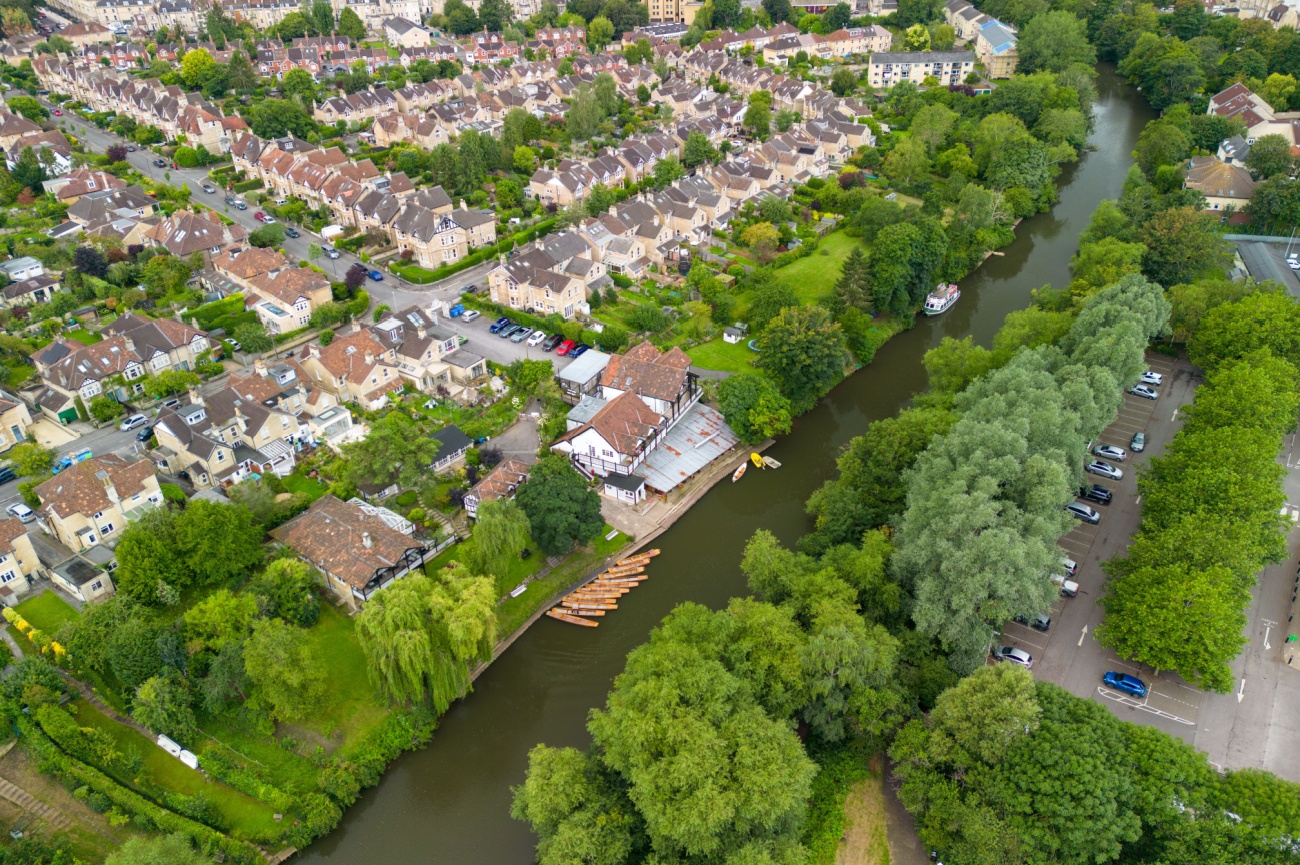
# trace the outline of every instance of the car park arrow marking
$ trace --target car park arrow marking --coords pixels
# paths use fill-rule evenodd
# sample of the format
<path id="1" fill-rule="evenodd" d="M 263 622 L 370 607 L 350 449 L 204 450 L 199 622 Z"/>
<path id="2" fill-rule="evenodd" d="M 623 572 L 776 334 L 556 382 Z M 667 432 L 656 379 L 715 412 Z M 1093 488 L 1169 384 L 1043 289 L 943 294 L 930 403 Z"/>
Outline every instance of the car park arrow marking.
<path id="1" fill-rule="evenodd" d="M 1081 647 L 1088 632 L 1088 628 L 1086 624 L 1083 627 L 1081 636 L 1077 646 Z"/>
<path id="2" fill-rule="evenodd" d="M 1237 700 L 1239 704 L 1244 698 L 1244 686 L 1245 680 L 1243 676 L 1240 686 L 1239 691 L 1237 695 Z"/>

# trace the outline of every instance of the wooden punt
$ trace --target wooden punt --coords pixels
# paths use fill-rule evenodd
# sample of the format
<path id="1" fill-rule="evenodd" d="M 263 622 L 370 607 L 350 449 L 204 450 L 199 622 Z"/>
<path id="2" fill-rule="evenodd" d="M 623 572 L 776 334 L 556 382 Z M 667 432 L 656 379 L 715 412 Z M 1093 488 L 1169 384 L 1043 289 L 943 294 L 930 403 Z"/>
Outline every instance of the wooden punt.
<path id="1" fill-rule="evenodd" d="M 634 563 L 643 559 L 652 558 L 659 555 L 661 550 L 657 548 L 634 554 L 624 559 L 619 560 L 615 565 L 625 565 Z"/>
<path id="2" fill-rule="evenodd" d="M 579 609 L 573 608 L 566 608 L 567 612 L 573 615 L 589 617 L 602 617 L 607 613 L 603 610 Z"/>
<path id="3" fill-rule="evenodd" d="M 580 617 L 561 612 L 554 608 L 546 610 L 546 615 L 555 619 L 572 624 L 594 628 L 600 623 Z"/>
<path id="4" fill-rule="evenodd" d="M 638 586 L 648 578 L 644 576 L 634 576 L 632 577 L 599 578 L 588 585 L 599 586 L 612 586 L 632 588 Z"/>
<path id="5" fill-rule="evenodd" d="M 615 602 L 627 592 L 603 591 L 592 591 L 590 592 L 575 592 L 568 595 L 564 596 L 564 600 L 587 600 L 599 602 Z"/>
<path id="6" fill-rule="evenodd" d="M 603 576 L 630 576 L 644 573 L 646 569 L 646 565 L 629 565 L 627 566 L 617 566 L 609 569 L 601 574 Z"/>
<path id="7" fill-rule="evenodd" d="M 567 607 L 597 609 L 617 609 L 617 604 L 610 600 L 590 600 L 566 599 L 561 601 L 562 605 Z"/>
<path id="8" fill-rule="evenodd" d="M 567 594 L 570 596 L 602 596 L 619 597 L 628 593 L 632 587 L 620 586 L 622 587 L 583 587 Z"/>

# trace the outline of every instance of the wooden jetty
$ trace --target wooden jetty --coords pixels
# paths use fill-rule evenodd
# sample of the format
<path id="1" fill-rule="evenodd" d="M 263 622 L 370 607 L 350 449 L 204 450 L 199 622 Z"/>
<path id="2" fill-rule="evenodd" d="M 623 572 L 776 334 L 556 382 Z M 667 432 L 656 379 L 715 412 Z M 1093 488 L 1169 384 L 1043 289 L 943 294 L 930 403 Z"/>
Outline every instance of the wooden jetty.
<path id="1" fill-rule="evenodd" d="M 546 611 L 546 615 L 555 619 L 572 624 L 593 628 L 597 627 L 599 623 L 588 619 L 561 612 L 557 608 L 553 608 Z"/>

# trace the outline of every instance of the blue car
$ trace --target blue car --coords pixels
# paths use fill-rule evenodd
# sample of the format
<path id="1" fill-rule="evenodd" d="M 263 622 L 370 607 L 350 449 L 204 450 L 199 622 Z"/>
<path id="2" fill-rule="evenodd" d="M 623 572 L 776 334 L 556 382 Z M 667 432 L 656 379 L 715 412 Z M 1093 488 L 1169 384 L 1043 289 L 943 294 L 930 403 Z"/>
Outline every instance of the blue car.
<path id="1" fill-rule="evenodd" d="M 507 330 L 515 328 L 515 324 L 507 317 L 502 318 L 497 320 L 489 329 L 491 333 L 499 334 Z"/>
<path id="2" fill-rule="evenodd" d="M 568 356 L 571 358 L 576 358 L 592 348 L 585 344 L 580 344 L 570 351 Z"/>
<path id="3" fill-rule="evenodd" d="M 377 270 L 373 270 L 368 273 L 370 279 L 374 281 L 382 281 L 384 277 L 381 271 Z"/>
<path id="4" fill-rule="evenodd" d="M 1114 671 L 1108 671 L 1103 675 L 1103 680 L 1106 685 L 1118 691 L 1140 698 L 1145 697 L 1148 692 L 1147 686 L 1139 679 L 1131 675 Z"/>

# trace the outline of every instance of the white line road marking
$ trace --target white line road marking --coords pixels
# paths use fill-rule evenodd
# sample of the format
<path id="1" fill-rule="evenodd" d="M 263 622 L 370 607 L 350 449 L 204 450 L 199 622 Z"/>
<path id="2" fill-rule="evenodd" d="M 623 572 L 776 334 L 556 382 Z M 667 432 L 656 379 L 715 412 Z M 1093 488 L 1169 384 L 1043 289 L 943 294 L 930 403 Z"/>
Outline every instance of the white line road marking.
<path id="1" fill-rule="evenodd" d="M 1237 700 L 1239 704 L 1244 698 L 1244 689 L 1245 679 L 1243 676 L 1240 686 L 1239 691 L 1237 695 Z"/>
<path id="2" fill-rule="evenodd" d="M 1271 650 L 1271 645 L 1268 641 L 1269 635 L 1271 631 L 1271 626 L 1266 626 L 1266 631 L 1264 637 L 1264 647 L 1265 651 Z"/>
<path id="3" fill-rule="evenodd" d="M 1080 647 L 1082 646 L 1088 632 L 1088 629 L 1087 625 L 1083 625 L 1081 636 L 1079 640 L 1078 645 Z"/>
<path id="4" fill-rule="evenodd" d="M 1138 495 L 1135 501 L 1135 504 L 1141 504 L 1142 496 Z"/>
<path id="5" fill-rule="evenodd" d="M 1179 410 L 1179 408 L 1175 408 L 1171 416 L 1171 422 L 1177 421 Z"/>
<path id="6" fill-rule="evenodd" d="M 1191 726 L 1195 726 L 1195 722 L 1172 714 L 1151 706 L 1143 702 L 1139 702 L 1121 693 L 1099 686 L 1097 689 L 1099 694 L 1105 698 L 1129 707 L 1142 710 L 1171 720 Z"/>

